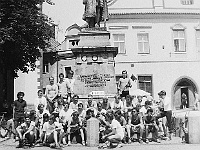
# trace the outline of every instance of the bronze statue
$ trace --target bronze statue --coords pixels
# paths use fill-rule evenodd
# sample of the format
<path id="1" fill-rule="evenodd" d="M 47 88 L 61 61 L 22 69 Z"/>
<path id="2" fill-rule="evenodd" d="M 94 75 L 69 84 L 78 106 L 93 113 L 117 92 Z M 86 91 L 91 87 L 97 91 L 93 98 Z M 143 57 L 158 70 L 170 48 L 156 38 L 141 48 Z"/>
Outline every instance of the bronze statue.
<path id="1" fill-rule="evenodd" d="M 100 23 L 101 21 L 105 21 L 108 20 L 108 13 L 107 4 L 107 0 L 83 0 L 83 4 L 85 5 L 85 11 L 83 15 L 83 20 L 87 21 L 86 22 L 86 24 L 81 27 L 86 28 L 100 27 Z"/>

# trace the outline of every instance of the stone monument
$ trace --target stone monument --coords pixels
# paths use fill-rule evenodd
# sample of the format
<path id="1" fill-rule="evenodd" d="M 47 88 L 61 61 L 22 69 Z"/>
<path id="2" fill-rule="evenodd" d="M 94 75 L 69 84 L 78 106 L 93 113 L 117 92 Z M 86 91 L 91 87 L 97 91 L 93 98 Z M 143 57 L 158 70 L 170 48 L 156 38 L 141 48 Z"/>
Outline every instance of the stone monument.
<path id="1" fill-rule="evenodd" d="M 72 49 L 73 53 L 76 58 L 76 62 L 74 74 L 75 79 L 74 92 L 80 96 L 80 98 L 87 98 L 88 94 L 94 91 L 99 91 L 101 94 L 103 90 L 106 95 L 110 96 L 117 94 L 117 88 L 115 75 L 115 71 L 114 67 L 115 63 L 114 59 L 118 52 L 118 47 L 112 47 L 110 43 L 110 34 L 107 30 L 104 23 L 104 27 L 100 27 L 100 25 L 98 21 L 102 21 L 102 19 L 95 19 L 96 16 L 107 16 L 107 9 L 106 0 L 82 0 L 85 5 L 85 12 L 83 16 L 86 16 L 82 19 L 86 19 L 86 25 L 82 26 L 82 30 L 78 34 L 79 40 L 78 47 Z M 102 10 L 97 14 L 99 7 L 101 6 L 103 10 Z M 97 1 L 99 3 L 97 6 Z"/>

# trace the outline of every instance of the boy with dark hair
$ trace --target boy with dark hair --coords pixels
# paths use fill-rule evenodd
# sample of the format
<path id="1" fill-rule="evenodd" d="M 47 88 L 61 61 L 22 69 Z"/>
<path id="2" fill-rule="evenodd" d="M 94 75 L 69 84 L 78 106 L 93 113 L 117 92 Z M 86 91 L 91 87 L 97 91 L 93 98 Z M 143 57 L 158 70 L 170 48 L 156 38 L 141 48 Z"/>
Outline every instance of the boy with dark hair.
<path id="1" fill-rule="evenodd" d="M 153 137 L 156 142 L 160 143 L 160 140 L 156 137 L 158 137 L 158 131 L 159 129 L 156 123 L 156 120 L 154 116 L 153 115 L 153 110 L 154 109 L 150 108 L 147 110 L 147 114 L 143 117 L 144 121 L 145 128 L 146 134 L 146 143 L 150 143 L 149 142 L 148 138 L 147 138 L 150 132 L 152 133 Z"/>
<path id="2" fill-rule="evenodd" d="M 19 137 L 19 145 L 15 148 L 21 148 L 26 145 L 24 145 L 25 143 L 26 140 L 28 145 L 29 143 L 30 145 L 28 146 L 33 147 L 34 145 L 35 135 L 34 131 L 35 127 L 35 122 L 34 122 L 30 120 L 30 116 L 28 115 L 26 115 L 25 118 L 25 122 L 20 125 L 16 128 L 17 133 Z"/>
<path id="3" fill-rule="evenodd" d="M 79 117 L 79 113 L 76 111 L 72 113 L 72 118 L 69 120 L 68 125 L 68 130 L 67 128 L 68 132 L 68 145 L 72 144 L 71 143 L 71 137 L 72 135 L 75 136 L 81 135 L 82 146 L 83 144 L 85 147 L 85 138 L 82 126 L 82 122 L 80 118 Z"/>
<path id="4" fill-rule="evenodd" d="M 25 113 L 27 105 L 26 101 L 23 99 L 24 95 L 25 95 L 24 92 L 19 92 L 18 91 L 17 96 L 18 99 L 14 101 L 14 127 L 15 129 L 24 121 Z"/>
<path id="5" fill-rule="evenodd" d="M 138 110 L 136 109 L 138 108 L 133 108 L 133 109 L 130 116 L 129 115 L 128 123 L 126 127 L 127 127 L 127 131 L 129 140 L 129 143 L 131 143 L 131 132 L 134 136 L 134 134 L 139 134 L 139 143 L 143 143 L 142 139 L 144 127 L 142 117 Z"/>
<path id="6" fill-rule="evenodd" d="M 127 77 L 127 72 L 128 71 L 124 70 L 122 72 L 122 78 L 119 79 L 118 87 L 119 93 L 121 97 L 127 97 L 125 96 L 129 95 L 129 88 L 131 88 L 132 87 L 130 79 Z"/>

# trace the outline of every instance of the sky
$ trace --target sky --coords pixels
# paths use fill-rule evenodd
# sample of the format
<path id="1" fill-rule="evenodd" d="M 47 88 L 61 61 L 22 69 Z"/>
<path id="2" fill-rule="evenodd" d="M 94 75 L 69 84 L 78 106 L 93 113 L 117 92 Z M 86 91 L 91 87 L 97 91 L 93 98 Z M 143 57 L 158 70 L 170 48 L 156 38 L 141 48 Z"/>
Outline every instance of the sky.
<path id="1" fill-rule="evenodd" d="M 67 28 L 75 23 L 79 25 L 80 26 L 84 24 L 85 23 L 82 19 L 82 17 L 84 10 L 83 0 L 53 0 L 51 1 L 55 3 L 55 5 L 50 5 L 46 3 L 43 3 L 43 13 L 49 16 L 55 23 L 59 25 L 59 31 L 60 31 L 57 37 L 56 37 L 59 42 L 62 42 L 64 39 L 64 34 Z"/>

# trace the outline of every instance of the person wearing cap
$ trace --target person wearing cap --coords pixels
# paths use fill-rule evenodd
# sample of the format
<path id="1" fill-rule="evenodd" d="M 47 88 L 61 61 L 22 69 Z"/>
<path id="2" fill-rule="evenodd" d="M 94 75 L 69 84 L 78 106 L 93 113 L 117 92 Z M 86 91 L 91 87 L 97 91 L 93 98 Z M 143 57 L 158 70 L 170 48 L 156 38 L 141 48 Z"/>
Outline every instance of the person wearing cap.
<path id="1" fill-rule="evenodd" d="M 127 76 L 127 72 L 128 71 L 124 70 L 122 72 L 122 78 L 119 79 L 118 85 L 118 89 L 120 96 L 125 98 L 128 94 L 129 96 L 129 88 L 131 88 L 132 84 L 131 86 L 131 81 L 130 80 Z"/>
<path id="2" fill-rule="evenodd" d="M 156 120 L 157 119 L 161 118 L 166 117 L 167 121 L 168 128 L 169 132 L 169 140 L 171 140 L 172 126 L 171 127 L 172 112 L 171 100 L 170 98 L 166 96 L 166 91 L 163 90 L 158 93 L 160 101 L 160 113 L 156 116 Z"/>

